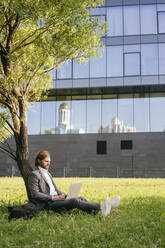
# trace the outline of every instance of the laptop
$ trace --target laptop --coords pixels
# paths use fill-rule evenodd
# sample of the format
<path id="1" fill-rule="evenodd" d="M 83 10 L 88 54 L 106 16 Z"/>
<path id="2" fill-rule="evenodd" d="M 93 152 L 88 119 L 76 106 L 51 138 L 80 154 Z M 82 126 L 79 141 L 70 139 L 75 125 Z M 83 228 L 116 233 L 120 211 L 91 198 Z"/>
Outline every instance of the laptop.
<path id="1" fill-rule="evenodd" d="M 82 182 L 76 182 L 78 183 L 73 183 L 71 184 L 68 192 L 66 200 L 67 199 L 78 197 L 80 190 L 81 190 Z"/>

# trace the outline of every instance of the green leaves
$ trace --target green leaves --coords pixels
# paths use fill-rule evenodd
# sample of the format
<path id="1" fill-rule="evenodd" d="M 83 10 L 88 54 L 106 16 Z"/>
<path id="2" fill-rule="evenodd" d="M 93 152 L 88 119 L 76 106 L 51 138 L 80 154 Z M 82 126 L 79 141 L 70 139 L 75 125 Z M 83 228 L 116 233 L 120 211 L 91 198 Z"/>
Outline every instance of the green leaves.
<path id="1" fill-rule="evenodd" d="M 0 142 L 2 142 L 3 143 L 7 138 L 11 136 L 10 129 L 8 125 L 7 127 L 6 121 L 9 121 L 9 116 L 10 118 L 9 114 L 7 110 L 2 110 L 0 107 Z"/>
<path id="2" fill-rule="evenodd" d="M 87 9 L 88 7 L 93 8 L 103 3 L 103 1 L 85 0 L 78 1 L 74 0 L 69 1 L 65 0 L 37 0 L 30 0 L 26 1 L 20 0 L 3 0 L 0 5 L 0 53 L 1 59 L 0 66 L 1 70 L 0 74 L 5 73 L 7 77 L 9 77 L 10 84 L 16 85 L 20 87 L 20 91 L 30 99 L 36 94 L 36 87 L 45 91 L 50 87 L 50 75 L 47 75 L 48 80 L 44 74 L 54 68 L 55 69 L 65 61 L 73 58 L 83 62 L 83 58 L 87 59 L 93 56 L 98 56 L 99 52 L 98 48 L 102 46 L 99 34 L 104 31 L 106 25 L 99 24 L 97 19 L 91 19 Z M 3 55 L 4 57 L 4 63 L 2 63 L 2 47 L 5 52 Z M 6 85 L 7 80 L 0 82 L 4 85 Z M 43 83 L 43 79 L 49 83 Z"/>

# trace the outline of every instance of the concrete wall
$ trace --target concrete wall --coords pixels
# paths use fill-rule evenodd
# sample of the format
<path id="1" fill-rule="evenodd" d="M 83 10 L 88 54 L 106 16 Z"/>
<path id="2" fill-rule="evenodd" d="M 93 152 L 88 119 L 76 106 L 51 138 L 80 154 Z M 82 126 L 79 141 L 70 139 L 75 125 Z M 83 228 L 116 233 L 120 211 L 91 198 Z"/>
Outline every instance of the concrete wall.
<path id="1" fill-rule="evenodd" d="M 69 176 L 96 177 L 165 177 L 165 132 L 159 133 L 138 133 L 116 134 L 99 134 L 67 135 L 35 135 L 29 136 L 30 158 L 32 165 L 37 151 L 45 149 L 51 153 L 52 159 L 50 170 L 53 175 L 57 177 Z M 14 170 L 13 162 L 0 153 L 0 161 L 2 162 L 0 168 L 0 176 L 5 176 L 18 175 L 17 171 Z M 101 140 L 105 140 L 107 143 L 107 154 L 104 155 L 96 154 L 97 141 Z M 132 140 L 133 144 L 132 150 L 120 150 L 120 144 L 121 140 Z"/>

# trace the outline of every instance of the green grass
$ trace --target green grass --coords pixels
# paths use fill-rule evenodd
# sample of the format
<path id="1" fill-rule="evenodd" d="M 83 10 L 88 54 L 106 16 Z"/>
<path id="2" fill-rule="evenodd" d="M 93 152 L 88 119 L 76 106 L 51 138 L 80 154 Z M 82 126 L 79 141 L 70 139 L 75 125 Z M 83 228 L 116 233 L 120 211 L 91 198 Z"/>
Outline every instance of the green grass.
<path id="1" fill-rule="evenodd" d="M 18 205 L 23 204 L 27 201 L 26 194 L 23 182 L 21 178 L 0 178 L 0 248 L 52 248 L 96 248 L 108 248 L 106 247 L 118 248 L 122 247 L 129 248 L 140 247 L 153 248 L 160 248 L 165 247 L 165 179 L 128 179 L 88 178 L 58 178 L 54 180 L 62 191 L 67 192 L 69 186 L 72 181 L 83 181 L 83 186 L 81 191 L 81 195 L 92 201 L 103 203 L 107 194 L 112 198 L 118 195 L 122 196 L 120 206 L 104 219 L 100 214 L 96 215 L 92 215 L 84 213 L 78 210 L 73 210 L 67 213 L 57 214 L 50 212 L 43 211 L 31 219 L 25 220 L 23 219 L 8 221 L 8 216 L 7 205 Z"/>

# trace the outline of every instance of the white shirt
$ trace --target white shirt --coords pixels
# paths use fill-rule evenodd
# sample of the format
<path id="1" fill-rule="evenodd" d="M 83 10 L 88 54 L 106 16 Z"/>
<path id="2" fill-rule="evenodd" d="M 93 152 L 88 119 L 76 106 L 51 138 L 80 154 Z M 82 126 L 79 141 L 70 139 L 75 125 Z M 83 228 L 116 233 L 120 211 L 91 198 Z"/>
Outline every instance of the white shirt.
<path id="1" fill-rule="evenodd" d="M 41 172 L 45 177 L 50 189 L 50 194 L 51 196 L 56 195 L 57 195 L 57 193 L 54 186 L 52 182 L 52 180 L 50 176 L 48 171 L 45 169 L 39 166 L 38 167 Z"/>

